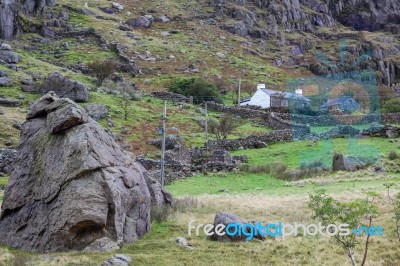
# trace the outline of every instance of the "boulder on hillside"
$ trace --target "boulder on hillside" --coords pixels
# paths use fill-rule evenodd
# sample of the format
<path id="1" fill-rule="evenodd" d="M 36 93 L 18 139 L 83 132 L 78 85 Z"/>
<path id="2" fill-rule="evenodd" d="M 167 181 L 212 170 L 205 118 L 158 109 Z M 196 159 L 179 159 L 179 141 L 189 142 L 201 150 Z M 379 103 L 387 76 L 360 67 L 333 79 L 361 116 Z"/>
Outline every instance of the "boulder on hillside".
<path id="1" fill-rule="evenodd" d="M 336 154 L 333 156 L 332 169 L 334 171 L 348 171 L 352 172 L 364 169 L 369 165 L 361 158 L 352 157 L 343 155 L 344 154 Z"/>
<path id="2" fill-rule="evenodd" d="M 16 99 L 12 99 L 0 97 L 0 106 L 5 107 L 18 107 L 22 105 L 21 101 Z"/>
<path id="3" fill-rule="evenodd" d="M 21 88 L 25 91 L 42 93 L 44 94 L 50 91 L 54 91 L 58 95 L 63 98 L 68 98 L 74 101 L 79 102 L 88 102 L 88 95 L 89 87 L 77 81 L 68 78 L 57 72 L 52 72 L 54 73 L 49 74 L 43 83 L 37 84 L 33 86 L 24 86 Z"/>
<path id="4" fill-rule="evenodd" d="M 236 223 L 240 226 L 242 226 L 246 224 L 254 224 L 254 222 L 251 222 L 233 214 L 222 212 L 220 212 L 216 214 L 214 221 L 214 229 L 215 230 L 218 230 L 217 226 L 221 224 L 224 225 L 224 232 L 226 227 L 230 224 L 234 224 Z M 214 231 L 214 234 L 210 236 L 211 241 L 212 240 L 221 241 L 245 241 L 247 237 L 248 236 L 246 236 L 242 234 L 240 235 L 238 234 L 234 236 L 230 236 L 226 234 L 222 236 L 217 235 Z M 261 240 L 265 240 L 266 238 L 267 237 L 260 235 L 262 234 L 256 234 L 258 235 L 254 235 L 254 238 Z M 250 228 L 246 228 L 246 232 L 250 232 Z"/>
<path id="5" fill-rule="evenodd" d="M 126 24 L 132 27 L 149 28 L 151 26 L 152 22 L 150 19 L 145 16 L 141 16 L 137 18 L 131 18 L 126 21 Z"/>
<path id="6" fill-rule="evenodd" d="M 17 53 L 13 52 L 11 46 L 5 43 L 2 43 L 0 47 L 0 63 L 7 64 L 15 64 L 19 62 L 20 58 L 20 57 Z"/>
<path id="7" fill-rule="evenodd" d="M 6 77 L 0 77 L 0 87 L 7 87 L 12 85 L 12 82 L 10 78 Z"/>
<path id="8" fill-rule="evenodd" d="M 89 246 L 93 248 L 106 246 L 98 241 L 107 236 L 107 246 L 114 247 L 113 241 L 119 245 L 135 241 L 150 230 L 150 211 L 152 186 L 149 188 L 143 168 L 121 149 L 115 141 L 93 119 L 89 117 L 84 109 L 69 99 L 58 98 L 54 92 L 49 92 L 32 105 L 21 131 L 21 140 L 10 179 L 5 191 L 0 220 L 0 242 L 19 249 L 43 252 L 53 251 L 82 250 Z M 168 192 L 162 190 L 161 204 L 168 204 L 172 198 Z"/>

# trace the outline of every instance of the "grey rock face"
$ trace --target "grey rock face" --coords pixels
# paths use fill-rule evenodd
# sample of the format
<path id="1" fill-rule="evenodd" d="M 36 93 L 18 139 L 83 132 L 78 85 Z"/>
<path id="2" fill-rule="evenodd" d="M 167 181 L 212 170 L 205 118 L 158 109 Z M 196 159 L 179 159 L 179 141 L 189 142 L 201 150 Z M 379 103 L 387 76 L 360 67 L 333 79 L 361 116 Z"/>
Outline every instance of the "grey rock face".
<path id="1" fill-rule="evenodd" d="M 88 93 L 89 87 L 79 82 L 70 79 L 65 77 L 61 74 L 57 72 L 49 74 L 45 81 L 41 84 L 36 85 L 30 90 L 32 91 L 42 93 L 46 93 L 50 91 L 54 91 L 58 95 L 61 97 L 70 99 L 77 102 L 84 102 L 88 101 Z"/>
<path id="2" fill-rule="evenodd" d="M 152 22 L 150 19 L 144 16 L 140 16 L 142 17 L 135 18 L 131 18 L 126 21 L 126 24 L 132 27 L 134 27 L 149 28 L 151 26 Z"/>
<path id="3" fill-rule="evenodd" d="M 60 99 L 51 91 L 31 106 L 28 116 L 28 121 L 23 124 L 21 134 L 21 142 L 9 183 L 6 187 L 0 220 L 0 242 L 21 249 L 41 252 L 50 251 L 82 250 L 99 239 L 106 237 L 119 244 L 130 243 L 138 239 L 150 230 L 150 213 L 151 195 L 141 166 L 125 153 L 120 148 L 108 134 L 75 103 L 67 99 Z"/>
<path id="4" fill-rule="evenodd" d="M 0 9 L 0 38 L 5 40 L 11 39 L 16 35 L 22 34 L 21 20 L 18 13 L 28 16 L 42 14 L 46 7 L 51 7 L 56 5 L 56 0 L 3 0 Z"/>

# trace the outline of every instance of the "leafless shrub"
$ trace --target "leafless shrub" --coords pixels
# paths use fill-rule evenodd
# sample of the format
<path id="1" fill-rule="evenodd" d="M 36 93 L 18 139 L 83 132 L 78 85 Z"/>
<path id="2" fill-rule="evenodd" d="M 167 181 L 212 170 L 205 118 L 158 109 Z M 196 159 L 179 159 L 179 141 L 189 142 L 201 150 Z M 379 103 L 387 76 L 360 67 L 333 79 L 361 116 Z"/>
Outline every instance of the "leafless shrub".
<path id="1" fill-rule="evenodd" d="M 114 73 L 114 72 L 116 68 L 116 62 L 112 59 L 108 59 L 103 61 L 99 60 L 96 60 L 89 63 L 87 65 L 90 69 L 92 74 L 96 77 L 98 86 L 101 86 L 104 80 Z"/>

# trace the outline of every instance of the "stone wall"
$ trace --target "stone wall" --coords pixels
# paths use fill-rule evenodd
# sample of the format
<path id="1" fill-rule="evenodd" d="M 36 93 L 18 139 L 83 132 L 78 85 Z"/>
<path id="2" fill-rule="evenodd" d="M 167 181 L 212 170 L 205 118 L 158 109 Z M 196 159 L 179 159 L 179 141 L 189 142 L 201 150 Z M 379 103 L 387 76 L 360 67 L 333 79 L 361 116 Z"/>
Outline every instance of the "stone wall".
<path id="1" fill-rule="evenodd" d="M 209 141 L 208 146 L 211 148 L 219 148 L 224 149 L 229 151 L 243 149 L 253 149 L 262 148 L 266 147 L 266 143 L 285 141 L 292 141 L 292 130 L 287 129 L 285 130 L 276 130 L 272 132 L 257 136 L 250 136 L 246 138 L 243 138 L 232 140 Z"/>
<path id="2" fill-rule="evenodd" d="M 292 121 L 289 123 L 298 124 L 307 124 L 311 126 L 334 126 L 340 124 L 347 124 L 351 125 L 362 124 L 378 123 L 387 124 L 400 123 L 400 113 L 382 114 L 371 114 L 363 116 L 347 115 L 329 115 L 309 116 L 293 114 L 284 114 L 275 114 L 282 119 L 288 121 Z"/>
<path id="3" fill-rule="evenodd" d="M 163 99 L 164 100 L 169 100 L 175 102 L 184 102 L 189 103 L 190 101 L 191 100 L 187 97 L 183 95 L 175 93 L 163 91 L 155 91 L 157 92 L 152 92 L 152 96 Z"/>

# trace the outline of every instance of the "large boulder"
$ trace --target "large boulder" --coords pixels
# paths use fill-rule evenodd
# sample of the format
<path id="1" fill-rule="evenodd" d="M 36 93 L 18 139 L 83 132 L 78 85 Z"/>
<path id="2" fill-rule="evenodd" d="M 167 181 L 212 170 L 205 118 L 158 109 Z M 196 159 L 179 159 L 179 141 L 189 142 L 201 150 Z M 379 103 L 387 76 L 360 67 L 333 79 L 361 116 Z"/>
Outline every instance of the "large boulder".
<path id="1" fill-rule="evenodd" d="M 248 224 L 254 226 L 254 222 L 252 222 L 230 213 L 220 212 L 215 215 L 213 226 L 214 224 L 214 234 L 210 236 L 211 241 L 212 240 L 219 241 L 245 241 L 247 237 L 246 235 L 242 234 L 237 234 L 234 236 L 230 236 L 226 234 L 221 236 L 215 233 L 215 231 L 218 225 L 224 225 L 224 230 L 225 232 L 227 226 L 231 224 L 236 224 L 239 226 L 237 227 L 242 227 L 246 224 Z M 267 237 L 260 234 L 256 234 L 255 233 L 254 238 L 261 240 L 265 240 L 266 238 Z M 246 232 L 250 233 L 250 228 L 246 228 Z M 228 230 L 230 229 L 229 227 Z M 234 231 L 229 231 L 232 232 Z"/>
<path id="2" fill-rule="evenodd" d="M 119 245 L 135 241 L 150 230 L 150 215 L 151 195 L 143 168 L 121 149 L 111 136 L 102 129 L 93 119 L 89 117 L 84 109 L 69 99 L 58 98 L 54 92 L 49 92 L 31 106 L 26 122 L 22 125 L 21 142 L 9 183 L 6 187 L 0 220 L 0 242 L 20 249 L 43 252 L 51 251 L 82 250 L 88 247 L 102 247 L 98 241 L 105 237 Z M 172 197 L 162 189 L 164 202 L 159 204 L 167 204 L 166 200 Z"/>
<path id="3" fill-rule="evenodd" d="M 137 18 L 131 18 L 126 21 L 126 24 L 132 27 L 147 28 L 149 28 L 151 26 L 152 22 L 150 19 L 145 16 L 141 16 Z"/>
<path id="4" fill-rule="evenodd" d="M 353 157 L 349 156 L 346 156 L 342 154 L 336 154 L 333 156 L 332 169 L 334 171 L 348 171 L 352 172 L 364 169 L 368 166 L 368 163 L 362 158 Z"/>
<path id="5" fill-rule="evenodd" d="M 15 64 L 19 62 L 20 58 L 20 57 L 17 53 L 13 52 L 11 46 L 5 43 L 2 43 L 0 46 L 0 63 L 7 64 Z"/>
<path id="6" fill-rule="evenodd" d="M 68 78 L 57 72 L 52 72 L 54 73 L 49 74 L 43 83 L 37 84 L 33 86 L 22 87 L 23 90 L 33 92 L 44 93 L 44 94 L 50 91 L 54 91 L 58 95 L 61 97 L 70 99 L 77 102 L 88 102 L 88 95 L 89 87 L 77 81 Z"/>

